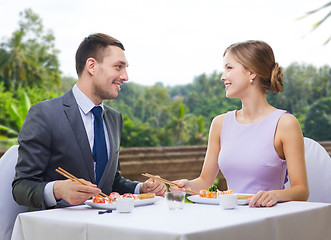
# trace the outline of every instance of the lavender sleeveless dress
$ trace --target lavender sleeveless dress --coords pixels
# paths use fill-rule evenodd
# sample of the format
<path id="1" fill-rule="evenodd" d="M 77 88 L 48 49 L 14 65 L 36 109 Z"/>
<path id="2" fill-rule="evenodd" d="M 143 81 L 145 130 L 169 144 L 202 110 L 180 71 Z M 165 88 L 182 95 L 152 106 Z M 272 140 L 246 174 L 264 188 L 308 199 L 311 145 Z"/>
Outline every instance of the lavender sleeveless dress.
<path id="1" fill-rule="evenodd" d="M 286 111 L 277 109 L 263 120 L 252 124 L 240 124 L 236 118 L 236 110 L 226 113 L 223 123 L 221 135 L 221 141 L 220 152 L 218 158 L 218 165 L 227 182 L 228 188 L 237 193 L 249 193 L 254 194 L 261 190 L 271 190 L 284 189 L 284 184 L 286 172 L 286 161 L 280 158 L 274 148 L 274 138 L 277 125 L 280 118 Z"/>

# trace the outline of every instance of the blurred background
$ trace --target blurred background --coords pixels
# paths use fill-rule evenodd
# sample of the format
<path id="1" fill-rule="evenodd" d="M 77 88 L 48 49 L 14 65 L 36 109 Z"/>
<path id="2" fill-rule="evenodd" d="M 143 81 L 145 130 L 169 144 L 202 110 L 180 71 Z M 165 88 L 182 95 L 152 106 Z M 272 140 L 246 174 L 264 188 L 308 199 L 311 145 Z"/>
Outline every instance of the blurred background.
<path id="1" fill-rule="evenodd" d="M 247 1 L 243 0 L 224 1 L 218 0 L 126 0 L 119 1 L 107 0 L 59 0 L 55 1 L 29 0 L 18 0 L 8 1 L 0 0 L 0 18 L 1 22 L 0 41 L 0 150 L 4 150 L 16 143 L 16 138 L 31 105 L 43 100 L 61 95 L 72 87 L 76 80 L 74 60 L 75 52 L 80 42 L 91 33 L 102 32 L 117 38 L 124 44 L 129 64 L 129 81 L 123 85 L 119 97 L 106 103 L 122 113 L 124 121 L 121 147 L 189 146 L 206 144 L 211 120 L 218 115 L 241 107 L 239 100 L 226 98 L 223 83 L 219 80 L 222 73 L 222 56 L 224 49 L 234 42 L 252 39 L 263 40 L 270 44 L 274 51 L 276 60 L 285 69 L 284 92 L 277 94 L 268 93 L 268 102 L 276 107 L 287 110 L 298 118 L 305 136 L 320 141 L 331 140 L 331 45 L 330 38 L 331 20 L 330 15 L 331 3 L 326 0 L 309 1 L 305 0 L 280 1 L 258 0 Z"/>

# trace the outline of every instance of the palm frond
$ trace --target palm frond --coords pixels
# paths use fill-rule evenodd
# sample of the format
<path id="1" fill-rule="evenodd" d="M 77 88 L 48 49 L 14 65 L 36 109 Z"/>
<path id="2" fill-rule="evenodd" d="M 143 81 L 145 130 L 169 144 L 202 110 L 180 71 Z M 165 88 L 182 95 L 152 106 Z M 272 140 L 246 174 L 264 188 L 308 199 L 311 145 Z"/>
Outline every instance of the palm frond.
<path id="1" fill-rule="evenodd" d="M 329 11 L 327 15 L 323 18 L 312 25 L 312 30 L 311 28 L 310 32 L 303 36 L 304 37 L 308 36 L 307 35 L 315 30 L 331 16 L 331 11 Z M 296 20 L 300 20 L 319 11 L 326 8 L 331 6 L 331 1 L 314 10 L 308 12 L 303 16 L 296 19 Z M 323 44 L 323 45 L 327 45 L 328 43 L 331 39 L 329 37 Z"/>
<path id="2" fill-rule="evenodd" d="M 325 17 L 314 24 L 312 26 L 312 30 L 310 32 L 314 31 L 314 30 L 322 24 L 327 18 L 331 16 L 331 10 Z"/>
<path id="3" fill-rule="evenodd" d="M 323 44 L 323 45 L 327 45 L 331 40 L 331 35 Z"/>
<path id="4" fill-rule="evenodd" d="M 314 10 L 307 12 L 305 15 L 298 18 L 295 20 L 300 20 L 319 11 L 330 6 L 331 6 L 331 1 L 322 6 Z"/>
<path id="5" fill-rule="evenodd" d="M 18 135 L 18 132 L 15 130 L 11 128 L 7 127 L 3 125 L 0 125 L 0 130 L 1 130 L 11 135 Z"/>
<path id="6" fill-rule="evenodd" d="M 24 119 L 28 112 L 31 106 L 31 102 L 30 99 L 25 91 L 23 91 L 20 97 L 21 99 L 21 111 L 23 120 L 24 122 Z"/>

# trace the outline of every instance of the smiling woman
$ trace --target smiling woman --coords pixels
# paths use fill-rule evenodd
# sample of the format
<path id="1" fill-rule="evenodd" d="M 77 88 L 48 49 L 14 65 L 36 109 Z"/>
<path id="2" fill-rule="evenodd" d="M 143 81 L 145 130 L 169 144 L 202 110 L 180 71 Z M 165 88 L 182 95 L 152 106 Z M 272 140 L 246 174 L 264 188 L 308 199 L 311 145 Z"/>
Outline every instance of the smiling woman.
<path id="1" fill-rule="evenodd" d="M 213 183 L 217 173 L 221 170 L 227 182 L 228 188 L 237 193 L 255 194 L 248 205 L 259 207 L 270 207 L 279 202 L 294 200 L 307 200 L 309 193 L 304 158 L 303 138 L 299 124 L 295 117 L 284 110 L 276 109 L 267 102 L 266 95 L 268 91 L 278 92 L 282 91 L 283 79 L 282 70 L 275 61 L 273 50 L 266 42 L 253 40 L 233 44 L 226 48 L 224 55 L 224 65 L 225 69 L 221 77 L 226 87 L 226 97 L 231 98 L 239 98 L 242 104 L 242 108 L 215 117 L 211 125 L 207 151 L 203 167 L 199 177 L 190 181 L 185 179 L 177 181 L 180 189 L 191 188 L 196 191 L 200 189 L 205 189 Z M 284 190 L 284 184 L 287 179 L 286 170 L 292 183 L 291 189 Z M 170 188 L 174 191 L 179 189 L 175 187 Z"/>
<path id="2" fill-rule="evenodd" d="M 224 58 L 225 71 L 223 73 L 221 80 L 225 82 L 226 89 L 228 95 L 228 88 L 231 83 L 225 80 L 241 78 L 239 77 L 242 73 L 244 77 L 248 77 L 250 85 L 253 85 L 255 78 L 262 90 L 265 94 L 269 91 L 276 93 L 283 91 L 283 70 L 275 60 L 272 49 L 268 45 L 261 41 L 248 41 L 244 43 L 233 44 L 226 49 L 223 56 Z M 238 82 L 246 82 L 239 79 Z"/>

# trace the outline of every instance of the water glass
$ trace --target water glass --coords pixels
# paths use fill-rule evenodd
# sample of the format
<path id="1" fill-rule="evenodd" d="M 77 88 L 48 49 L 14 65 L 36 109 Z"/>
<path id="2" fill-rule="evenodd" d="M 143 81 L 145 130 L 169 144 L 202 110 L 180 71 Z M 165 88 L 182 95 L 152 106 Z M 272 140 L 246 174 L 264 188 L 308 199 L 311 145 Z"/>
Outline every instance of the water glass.
<path id="1" fill-rule="evenodd" d="M 182 209 L 183 207 L 184 202 L 185 198 L 185 192 L 175 191 L 171 192 L 167 192 L 166 194 L 166 198 L 167 204 L 170 210 L 175 210 Z"/>

